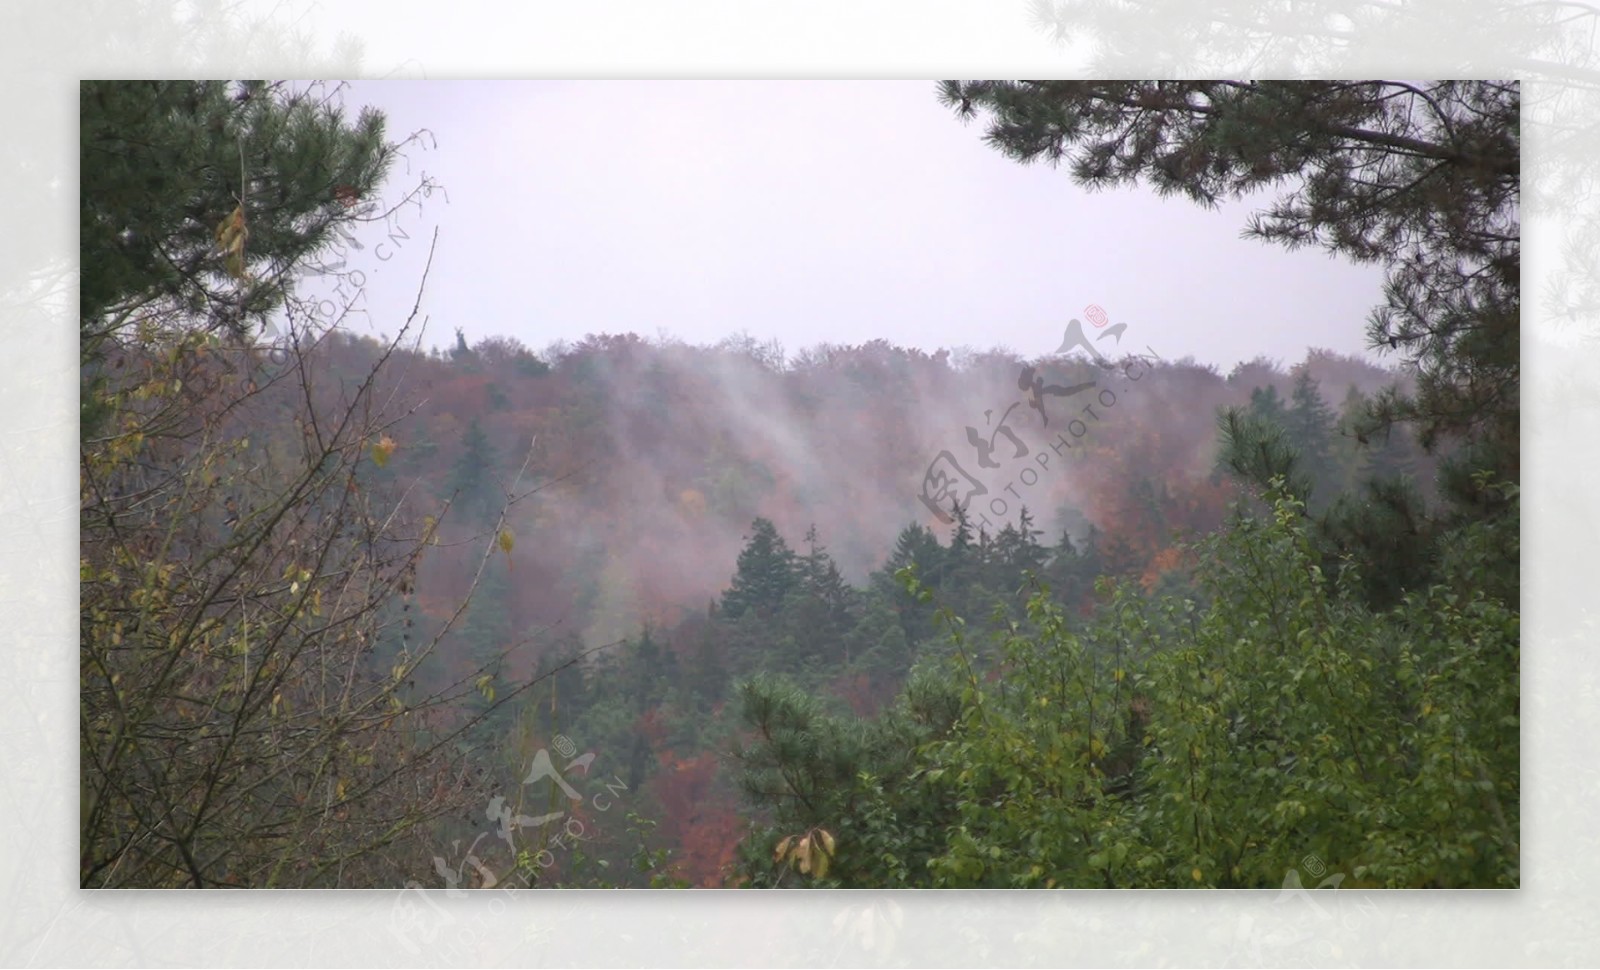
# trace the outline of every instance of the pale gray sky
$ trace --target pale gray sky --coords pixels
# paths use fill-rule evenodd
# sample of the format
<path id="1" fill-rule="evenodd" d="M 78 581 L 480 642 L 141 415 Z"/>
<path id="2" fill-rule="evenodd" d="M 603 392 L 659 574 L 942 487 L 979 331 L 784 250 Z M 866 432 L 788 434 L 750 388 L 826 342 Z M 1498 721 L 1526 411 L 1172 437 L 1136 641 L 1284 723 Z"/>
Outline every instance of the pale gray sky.
<path id="1" fill-rule="evenodd" d="M 1250 204 L 1211 210 L 1140 187 L 1090 194 L 1061 170 L 1017 164 L 983 144 L 981 124 L 964 125 L 937 103 L 932 81 L 598 81 L 554 82 L 362 81 L 349 86 L 348 105 L 372 104 L 389 115 L 392 138 L 426 127 L 437 137 L 391 177 L 389 197 L 425 170 L 449 193 L 401 216 L 410 239 L 355 254 L 350 266 L 366 269 L 374 330 L 389 332 L 411 304 L 430 226 L 440 227 L 439 249 L 424 306 L 432 316 L 427 344 L 448 345 L 457 326 L 472 340 L 495 334 L 515 336 L 535 349 L 595 332 L 668 333 L 693 343 L 711 343 L 738 332 L 779 340 L 790 353 L 819 342 L 858 343 L 877 338 L 920 348 L 1005 346 L 1030 357 L 1055 350 L 1067 320 L 1095 302 L 1129 327 L 1123 342 L 1170 358 L 1190 355 L 1224 369 L 1261 354 L 1292 364 L 1312 346 L 1363 354 L 1365 316 L 1379 298 L 1381 270 L 1239 238 Z"/>

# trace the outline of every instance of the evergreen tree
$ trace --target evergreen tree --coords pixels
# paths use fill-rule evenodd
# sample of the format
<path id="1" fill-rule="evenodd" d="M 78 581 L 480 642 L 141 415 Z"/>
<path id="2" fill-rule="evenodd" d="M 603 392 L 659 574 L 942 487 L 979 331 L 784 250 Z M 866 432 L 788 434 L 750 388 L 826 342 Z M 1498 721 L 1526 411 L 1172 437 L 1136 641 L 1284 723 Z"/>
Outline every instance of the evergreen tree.
<path id="1" fill-rule="evenodd" d="M 1046 579 L 1057 599 L 1070 604 L 1082 604 L 1092 594 L 1095 581 L 1101 574 L 1102 561 L 1099 551 L 1099 531 L 1085 520 L 1083 524 L 1085 531 L 1082 543 L 1075 543 L 1068 528 L 1064 528 L 1060 539 L 1050 552 L 1050 557 L 1044 569 Z"/>
<path id="2" fill-rule="evenodd" d="M 1250 413 L 1254 419 L 1263 423 L 1281 427 L 1285 425 L 1287 409 L 1276 387 L 1273 384 L 1254 388 L 1251 393 Z"/>
<path id="3" fill-rule="evenodd" d="M 1404 428 L 1391 427 L 1372 433 L 1363 446 L 1360 465 L 1363 477 L 1369 480 L 1380 480 L 1391 481 L 1412 479 L 1415 472 L 1414 455 Z"/>
<path id="4" fill-rule="evenodd" d="M 384 116 L 367 108 L 351 123 L 326 91 L 259 81 L 84 81 L 80 86 L 80 321 L 86 361 L 141 307 L 178 305 L 241 329 L 282 303 L 289 271 L 335 243 L 340 229 L 362 218 L 345 203 L 368 195 L 378 186 L 398 150 L 384 141 Z M 237 250 L 219 247 L 218 224 L 237 215 L 245 234 Z"/>
<path id="5" fill-rule="evenodd" d="M 1288 412 L 1274 385 L 1253 388 L 1249 408 L 1225 408 L 1218 415 L 1220 445 L 1217 463 L 1219 470 L 1265 487 L 1266 483 L 1276 478 L 1283 478 L 1290 493 L 1303 502 L 1308 498 L 1313 485 L 1286 428 Z"/>
<path id="6" fill-rule="evenodd" d="M 844 580 L 836 563 L 818 538 L 816 527 L 812 525 L 804 536 L 808 552 L 796 562 L 801 581 L 798 608 L 794 614 L 804 629 L 795 629 L 797 634 L 804 632 L 816 649 L 810 651 L 821 658 L 832 659 L 845 652 L 844 636 L 852 625 L 856 594 Z"/>
<path id="7" fill-rule="evenodd" d="M 949 550 L 952 563 L 959 565 L 972 553 L 974 546 L 974 535 L 965 506 L 953 505 L 952 509 L 955 520 L 955 527 L 953 531 Z"/>
<path id="8" fill-rule="evenodd" d="M 1319 393 L 1317 382 L 1312 379 L 1308 369 L 1302 367 L 1296 377 L 1290 406 L 1282 418 L 1289 442 L 1296 451 L 1302 472 L 1310 484 L 1310 504 L 1314 510 L 1331 501 L 1339 488 L 1337 473 L 1332 454 L 1332 441 L 1335 422 L 1332 413 Z"/>
<path id="9" fill-rule="evenodd" d="M 640 712 L 646 711 L 661 703 L 669 686 L 677 677 L 676 657 L 658 642 L 648 624 L 634 642 L 626 646 L 628 660 L 625 673 L 626 693 L 634 710 Z"/>
<path id="10" fill-rule="evenodd" d="M 939 800 L 912 796 L 916 753 L 924 743 L 947 732 L 959 709 L 955 693 L 931 678 L 914 678 L 895 707 L 869 723 L 829 715 L 814 695 L 787 681 L 762 676 L 739 684 L 740 717 L 752 741 L 735 749 L 739 786 L 765 823 L 744 840 L 740 867 L 756 886 L 832 885 L 925 886 L 926 866 L 942 832 L 953 819 L 952 806 Z M 802 874 L 773 851 L 778 844 L 793 845 L 799 837 L 819 838 L 818 828 L 836 843 L 821 868 L 809 863 Z M 854 810 L 857 804 L 875 802 L 882 809 L 869 818 Z"/>
<path id="11" fill-rule="evenodd" d="M 901 570 L 912 567 L 921 581 L 936 590 L 944 587 L 950 559 L 949 551 L 940 545 L 934 533 L 922 525 L 913 523 L 902 530 L 897 538 L 895 547 L 882 570 L 875 574 L 872 581 L 875 596 L 895 611 L 904 641 L 912 648 L 935 635 L 934 607 L 911 596 L 896 577 Z"/>
<path id="12" fill-rule="evenodd" d="M 459 364 L 470 364 L 478 361 L 478 354 L 468 345 L 463 328 L 457 327 L 455 331 L 456 337 L 456 343 L 449 351 L 451 359 Z"/>
<path id="13" fill-rule="evenodd" d="M 982 548 L 977 540 L 982 536 L 975 536 L 966 507 L 954 505 L 952 510 L 955 520 L 950 543 L 944 556 L 945 566 L 935 588 L 950 593 L 966 590 L 981 574 Z"/>
<path id="14" fill-rule="evenodd" d="M 873 592 L 864 599 L 860 607 L 860 617 L 845 635 L 846 659 L 850 667 L 867 673 L 874 681 L 892 683 L 905 675 L 913 663 L 913 642 L 907 635 L 904 615 L 898 612 L 892 600 Z M 931 621 L 927 632 L 932 635 Z"/>
<path id="15" fill-rule="evenodd" d="M 1049 554 L 1037 541 L 1042 532 L 1034 528 L 1031 514 L 1025 506 L 1020 509 L 1017 524 L 1007 523 L 995 537 L 991 585 L 1007 594 L 1015 592 L 1025 572 L 1039 573 Z"/>
<path id="16" fill-rule="evenodd" d="M 1357 438 L 1357 426 L 1367 411 L 1367 398 L 1354 383 L 1348 387 L 1344 401 L 1340 405 L 1333 448 L 1334 460 L 1337 466 L 1340 485 L 1337 491 L 1342 492 L 1355 487 L 1362 477 L 1361 467 L 1366 448 L 1364 442 Z"/>
<path id="17" fill-rule="evenodd" d="M 914 566 L 925 583 L 937 586 L 942 575 L 945 551 L 932 531 L 921 525 L 914 523 L 905 527 L 897 537 L 895 547 L 889 557 L 881 574 L 886 577 L 891 586 L 895 585 L 893 579 L 894 574 L 904 568 Z"/>
<path id="18" fill-rule="evenodd" d="M 511 619 L 514 592 L 503 563 L 492 563 L 483 573 L 458 627 L 453 672 L 458 677 L 469 677 L 477 686 L 477 691 L 467 696 L 466 707 L 477 715 L 489 714 L 475 732 L 480 736 L 498 744 L 505 736 L 516 715 L 513 707 L 493 704 L 498 693 L 509 682 L 513 673 L 505 662 L 517 645 L 518 636 Z"/>
<path id="19" fill-rule="evenodd" d="M 134 320 L 212 333 L 244 341 L 292 294 L 295 277 L 364 215 L 344 202 L 374 194 L 399 149 L 384 141 L 384 116 L 367 108 L 351 123 L 325 90 L 256 81 L 84 81 L 80 86 L 80 333 L 82 438 L 94 436 L 110 411 L 102 362 L 118 343 L 145 339 L 131 333 Z"/>
<path id="20" fill-rule="evenodd" d="M 498 454 L 475 416 L 471 421 L 463 438 L 463 449 L 452 470 L 451 487 L 455 497 L 455 508 L 461 512 L 465 521 L 475 526 L 492 525 L 504 499 L 496 478 Z"/>
<path id="21" fill-rule="evenodd" d="M 687 682 L 698 700 L 698 705 L 703 712 L 707 712 L 725 698 L 729 680 L 727 667 L 720 644 L 721 625 L 717 624 L 706 624 L 700 631 L 688 663 Z"/>
<path id="22" fill-rule="evenodd" d="M 525 727 L 533 732 L 541 744 L 557 734 L 569 733 L 593 701 L 592 680 L 585 675 L 585 665 L 577 660 L 584 650 L 582 640 L 574 635 L 567 635 L 545 646 L 535 662 L 532 680 L 534 686 L 529 691 L 522 715 Z"/>
<path id="23" fill-rule="evenodd" d="M 772 617 L 780 609 L 789 593 L 795 589 L 799 572 L 796 557 L 770 520 L 756 517 L 752 525 L 752 534 L 738 557 L 736 571 L 729 589 L 722 598 L 721 613 L 730 620 L 737 620 L 749 612 L 765 617 Z"/>

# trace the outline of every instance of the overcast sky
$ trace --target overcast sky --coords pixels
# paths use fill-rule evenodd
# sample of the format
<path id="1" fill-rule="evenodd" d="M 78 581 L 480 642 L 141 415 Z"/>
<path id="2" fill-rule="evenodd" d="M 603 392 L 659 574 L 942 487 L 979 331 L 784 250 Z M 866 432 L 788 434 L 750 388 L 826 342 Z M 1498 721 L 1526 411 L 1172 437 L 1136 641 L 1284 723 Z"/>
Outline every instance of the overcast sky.
<path id="1" fill-rule="evenodd" d="M 938 103 L 928 81 L 554 82 L 364 81 L 349 86 L 347 104 L 376 106 L 388 114 L 392 139 L 426 128 L 435 136 L 393 172 L 386 194 L 391 200 L 425 171 L 448 192 L 398 216 L 403 236 L 379 250 L 380 232 L 349 263 L 367 274 L 366 301 L 373 330 L 392 333 L 412 302 L 429 231 L 438 226 L 439 245 L 423 308 L 431 317 L 426 345 L 449 345 L 458 326 L 472 342 L 490 335 L 515 336 L 534 349 L 600 332 L 667 333 L 693 343 L 713 343 L 741 330 L 794 351 L 820 342 L 858 343 L 877 338 L 920 348 L 1004 346 L 1030 357 L 1055 351 L 1067 320 L 1096 303 L 1128 328 L 1122 343 L 1172 359 L 1189 355 L 1224 369 L 1260 354 L 1293 364 L 1312 346 L 1365 354 L 1364 319 L 1379 297 L 1380 269 L 1239 238 L 1251 203 L 1210 210 L 1139 187 L 1092 193 L 1075 185 L 1065 171 L 1015 163 L 983 144 L 981 124 L 965 125 Z"/>

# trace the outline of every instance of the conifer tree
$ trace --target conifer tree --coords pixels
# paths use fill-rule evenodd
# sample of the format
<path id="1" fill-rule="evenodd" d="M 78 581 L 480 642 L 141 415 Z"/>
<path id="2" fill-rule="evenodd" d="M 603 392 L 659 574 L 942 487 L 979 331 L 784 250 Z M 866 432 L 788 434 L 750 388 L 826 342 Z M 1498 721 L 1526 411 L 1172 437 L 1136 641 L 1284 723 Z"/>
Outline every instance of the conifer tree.
<path id="1" fill-rule="evenodd" d="M 933 588 L 943 588 L 950 563 L 949 552 L 941 545 L 932 531 L 921 525 L 913 523 L 902 530 L 883 569 L 873 576 L 874 595 L 882 602 L 890 604 L 898 617 L 901 632 L 907 645 L 912 647 L 934 636 L 933 608 L 909 595 L 896 577 L 902 569 L 913 568 L 921 581 Z"/>
<path id="2" fill-rule="evenodd" d="M 853 621 L 852 615 L 856 597 L 855 592 L 845 581 L 835 561 L 820 541 L 815 525 L 811 525 L 805 536 L 807 551 L 797 562 L 805 603 L 801 614 L 809 627 L 810 638 L 821 647 L 820 654 L 830 656 L 843 650 L 843 639 Z"/>
<path id="3" fill-rule="evenodd" d="M 330 92 L 319 87 L 257 81 L 85 81 L 80 87 L 81 176 L 80 239 L 80 323 L 85 361 L 101 352 L 105 339 L 125 326 L 139 308 L 177 305 L 240 331 L 282 303 L 290 282 L 285 273 L 335 244 L 342 229 L 365 218 L 356 203 L 377 188 L 399 149 L 385 141 L 383 115 L 366 108 L 351 122 Z M 219 225 L 236 221 L 238 230 L 222 240 Z"/>
<path id="4" fill-rule="evenodd" d="M 756 518 L 752 525 L 752 533 L 738 558 L 736 571 L 729 589 L 722 598 L 721 611 L 729 620 L 736 620 L 751 611 L 766 618 L 774 615 L 796 585 L 798 569 L 795 555 L 769 519 Z"/>
<path id="5" fill-rule="evenodd" d="M 1304 472 L 1311 482 L 1313 497 L 1325 504 L 1337 488 L 1332 455 L 1332 438 L 1335 424 L 1332 412 L 1320 394 L 1317 382 L 1311 377 L 1308 369 L 1302 367 L 1297 374 L 1289 408 L 1284 415 L 1284 425 L 1303 465 Z"/>
<path id="6" fill-rule="evenodd" d="M 888 559 L 883 571 L 892 583 L 894 574 L 903 568 L 914 566 L 924 582 L 937 586 L 942 573 L 944 549 L 931 531 L 919 524 L 914 523 L 904 528 L 896 539 L 895 547 Z"/>
<path id="7" fill-rule="evenodd" d="M 455 496 L 455 506 L 470 525 L 477 526 L 487 524 L 492 516 L 497 513 L 504 498 L 496 482 L 498 455 L 478 419 L 473 417 L 463 438 L 463 450 L 452 471 L 451 486 Z"/>
<path id="8" fill-rule="evenodd" d="M 347 120 L 335 94 L 316 84 L 180 81 L 84 81 L 80 86 L 80 281 L 81 438 L 93 438 L 111 410 L 103 361 L 122 343 L 139 341 L 132 324 L 183 320 L 183 327 L 245 341 L 293 296 L 297 274 L 320 268 L 314 262 L 361 222 L 373 218 L 370 206 L 356 203 L 375 193 L 402 146 L 385 142 L 383 115 L 368 108 Z"/>

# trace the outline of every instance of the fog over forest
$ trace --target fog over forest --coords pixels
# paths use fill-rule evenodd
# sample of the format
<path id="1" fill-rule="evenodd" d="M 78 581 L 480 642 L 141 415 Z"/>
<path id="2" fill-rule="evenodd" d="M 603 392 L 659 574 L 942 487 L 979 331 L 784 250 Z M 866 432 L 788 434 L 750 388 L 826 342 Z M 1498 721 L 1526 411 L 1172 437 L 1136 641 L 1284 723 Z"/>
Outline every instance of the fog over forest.
<path id="1" fill-rule="evenodd" d="M 1169 361 L 1147 344 L 1134 354 L 1106 340 L 1108 367 L 1094 368 L 1086 351 L 1020 358 L 1002 351 L 912 352 L 880 341 L 852 347 L 818 346 L 787 356 L 779 346 L 737 336 L 711 348 L 617 334 L 546 349 L 553 373 L 529 379 L 526 362 L 541 359 L 507 337 L 484 337 L 467 353 L 436 352 L 431 360 L 394 363 L 403 402 L 418 406 L 421 451 L 402 439 L 394 458 L 396 474 L 420 473 L 442 501 L 458 483 L 434 471 L 460 462 L 461 430 L 479 420 L 499 462 L 492 479 L 505 482 L 537 437 L 528 481 L 545 485 L 531 509 L 516 511 L 507 522 L 523 537 L 530 571 L 517 583 L 520 622 L 564 625 L 595 646 L 635 634 L 644 622 L 667 623 L 724 592 L 753 518 L 768 517 L 795 546 L 813 524 L 847 579 L 858 584 L 883 565 L 900 530 L 913 522 L 948 533 L 948 500 L 972 490 L 970 482 L 940 502 L 941 517 L 923 503 L 925 476 L 945 451 L 986 490 L 972 505 L 974 526 L 993 534 L 1027 508 L 1036 527 L 1055 540 L 1065 529 L 1081 543 L 1090 524 L 1106 533 L 1126 528 L 1128 476 L 1155 472 L 1182 493 L 1212 485 L 1217 468 L 1217 409 L 1248 404 L 1253 389 L 1271 386 L 1287 401 L 1299 369 L 1309 374 L 1336 408 L 1352 388 L 1369 397 L 1406 376 L 1322 351 L 1288 367 L 1260 359 L 1241 363 L 1225 375 L 1189 360 Z M 1071 396 L 1041 395 L 1051 428 L 1017 380 L 1030 363 L 1050 388 L 1096 384 Z M 1170 525 L 1199 532 L 1219 525 L 1225 504 L 1217 500 Z M 1175 540 L 1156 521 L 1139 525 L 1151 556 Z M 985 469 L 966 429 L 992 447 Z M 1017 443 L 998 432 L 1002 417 Z M 554 407 L 569 419 L 548 421 Z"/>

